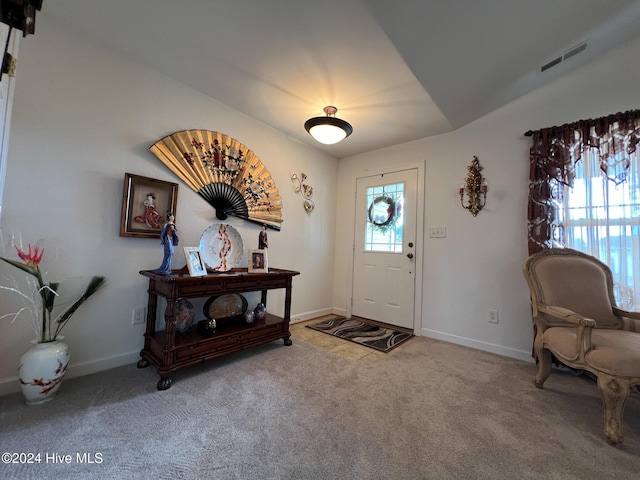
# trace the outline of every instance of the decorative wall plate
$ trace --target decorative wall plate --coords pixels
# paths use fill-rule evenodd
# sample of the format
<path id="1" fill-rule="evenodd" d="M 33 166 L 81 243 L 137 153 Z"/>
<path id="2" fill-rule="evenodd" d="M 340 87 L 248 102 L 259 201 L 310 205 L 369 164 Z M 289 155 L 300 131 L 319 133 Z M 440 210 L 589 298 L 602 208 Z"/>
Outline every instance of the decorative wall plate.
<path id="1" fill-rule="evenodd" d="M 217 272 L 224 272 L 230 270 L 239 264 L 244 252 L 244 247 L 241 235 L 235 228 L 230 225 L 222 223 L 214 223 L 205 230 L 200 239 L 199 249 L 203 259 L 208 269 Z"/>
<path id="2" fill-rule="evenodd" d="M 218 320 L 239 315 L 243 315 L 247 309 L 248 303 L 245 297 L 239 294 L 225 294 L 223 295 L 210 297 L 205 303 L 203 309 L 204 315 L 208 318 L 214 318 Z"/>
<path id="3" fill-rule="evenodd" d="M 271 175 L 259 158 L 245 146 L 236 140 L 223 134 L 206 130 L 187 130 L 174 133 L 160 140 L 149 148 L 155 155 L 192 189 L 216 209 L 216 218 L 224 221 L 229 215 L 241 218 L 279 230 L 281 222 L 282 199 Z"/>

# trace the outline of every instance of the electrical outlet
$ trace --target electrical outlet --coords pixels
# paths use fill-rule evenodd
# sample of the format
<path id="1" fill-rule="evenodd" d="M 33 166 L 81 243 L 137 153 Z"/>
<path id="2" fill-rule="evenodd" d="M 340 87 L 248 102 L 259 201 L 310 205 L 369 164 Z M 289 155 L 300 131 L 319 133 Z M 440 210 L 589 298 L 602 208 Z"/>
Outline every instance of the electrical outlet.
<path id="1" fill-rule="evenodd" d="M 498 324 L 499 322 L 499 317 L 498 310 L 493 309 L 489 309 L 488 312 L 488 322 L 491 323 Z"/>
<path id="2" fill-rule="evenodd" d="M 136 308 L 132 310 L 132 325 L 135 325 L 144 324 L 146 319 L 146 308 L 142 307 L 144 308 Z"/>
<path id="3" fill-rule="evenodd" d="M 445 238 L 446 236 L 446 226 L 430 226 L 429 229 L 429 237 L 432 238 Z"/>

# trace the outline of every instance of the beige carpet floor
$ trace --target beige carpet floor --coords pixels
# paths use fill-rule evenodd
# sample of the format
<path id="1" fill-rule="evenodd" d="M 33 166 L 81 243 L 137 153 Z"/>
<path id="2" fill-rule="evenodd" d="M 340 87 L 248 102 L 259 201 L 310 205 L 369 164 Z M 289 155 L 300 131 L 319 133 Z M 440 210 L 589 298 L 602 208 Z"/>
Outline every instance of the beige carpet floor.
<path id="1" fill-rule="evenodd" d="M 0 479 L 296 479 L 395 479 L 638 479 L 640 470 L 640 397 L 630 398 L 625 411 L 625 444 L 618 449 L 608 445 L 602 433 L 602 404 L 594 382 L 565 372 L 554 372 L 542 391 L 532 387 L 535 365 L 417 336 L 387 355 L 377 352 L 354 358 L 299 338 L 294 328 L 293 345 L 287 348 L 279 341 L 175 373 L 173 387 L 163 392 L 156 391 L 157 375 L 152 368 L 138 369 L 134 364 L 84 377 L 66 380 L 56 399 L 46 404 L 26 407 L 19 393 L 0 397 L 0 443 L 2 452 L 41 455 L 39 463 L 0 463 Z M 52 460 L 51 455 L 70 456 L 70 464 Z M 99 454 L 100 463 L 87 463 Z M 330 335 L 315 333 L 332 340 Z"/>

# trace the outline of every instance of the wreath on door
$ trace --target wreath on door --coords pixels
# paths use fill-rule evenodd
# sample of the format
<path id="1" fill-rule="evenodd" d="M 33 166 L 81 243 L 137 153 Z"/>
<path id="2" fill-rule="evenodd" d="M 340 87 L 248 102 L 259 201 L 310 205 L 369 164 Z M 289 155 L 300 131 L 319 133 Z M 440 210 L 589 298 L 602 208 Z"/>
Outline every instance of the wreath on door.
<path id="1" fill-rule="evenodd" d="M 394 227 L 397 220 L 400 209 L 400 207 L 392 197 L 386 194 L 383 194 L 373 199 L 368 209 L 368 220 L 372 228 L 378 230 L 382 233 L 386 233 L 390 229 Z"/>

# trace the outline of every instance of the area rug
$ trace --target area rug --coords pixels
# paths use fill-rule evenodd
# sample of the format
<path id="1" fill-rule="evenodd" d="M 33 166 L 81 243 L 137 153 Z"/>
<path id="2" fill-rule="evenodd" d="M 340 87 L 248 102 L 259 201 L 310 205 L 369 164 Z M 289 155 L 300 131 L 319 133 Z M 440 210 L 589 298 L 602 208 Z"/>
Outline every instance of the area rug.
<path id="1" fill-rule="evenodd" d="M 386 353 L 397 347 L 412 337 L 412 334 L 390 328 L 386 328 L 372 323 L 366 323 L 365 321 L 350 319 L 341 316 L 337 316 L 319 322 L 307 325 L 307 327 L 328 334 Z"/>

